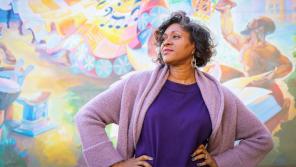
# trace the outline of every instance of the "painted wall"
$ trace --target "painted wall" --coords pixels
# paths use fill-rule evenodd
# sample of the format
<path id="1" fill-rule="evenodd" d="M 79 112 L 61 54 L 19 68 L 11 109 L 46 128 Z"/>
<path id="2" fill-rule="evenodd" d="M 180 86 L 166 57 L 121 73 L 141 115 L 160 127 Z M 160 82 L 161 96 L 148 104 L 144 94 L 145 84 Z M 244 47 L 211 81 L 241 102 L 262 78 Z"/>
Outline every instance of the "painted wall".
<path id="1" fill-rule="evenodd" d="M 296 108 L 295 102 L 296 92 L 296 72 L 294 66 L 296 55 L 296 0 L 264 0 L 260 1 L 254 0 L 185 0 L 133 0 L 115 0 L 111 1 L 99 0 L 1 0 L 0 5 L 0 158 L 0 166 L 61 167 L 80 166 L 85 166 L 82 158 L 80 141 L 73 122 L 74 115 L 84 103 L 107 88 L 111 84 L 129 72 L 154 68 L 155 64 L 151 61 L 157 51 L 153 44 L 153 32 L 172 11 L 183 9 L 196 21 L 209 27 L 213 34 L 217 47 L 217 53 L 210 64 L 202 69 L 213 75 L 240 97 L 248 107 L 272 132 L 275 145 L 274 150 L 266 157 L 260 166 L 282 166 L 287 165 L 296 166 L 295 152 Z M 250 45 L 248 32 L 253 30 L 261 25 L 265 28 L 267 45 Z M 116 144 L 116 125 L 110 125 L 106 130 L 112 141 Z M 272 72 L 275 68 L 281 69 L 277 76 L 273 76 Z"/>

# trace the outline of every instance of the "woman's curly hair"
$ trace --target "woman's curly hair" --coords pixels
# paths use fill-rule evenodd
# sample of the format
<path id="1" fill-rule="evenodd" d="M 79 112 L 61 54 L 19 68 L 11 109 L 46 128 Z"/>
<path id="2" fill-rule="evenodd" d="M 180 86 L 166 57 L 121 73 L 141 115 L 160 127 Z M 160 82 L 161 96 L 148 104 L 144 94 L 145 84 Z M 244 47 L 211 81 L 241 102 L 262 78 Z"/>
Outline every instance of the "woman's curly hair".
<path id="1" fill-rule="evenodd" d="M 195 66 L 200 67 L 204 66 L 209 62 L 211 57 L 215 54 L 215 46 L 210 32 L 208 28 L 192 21 L 187 15 L 186 17 L 186 13 L 182 11 L 178 11 L 171 14 L 171 16 L 161 24 L 155 32 L 156 45 L 159 49 L 163 41 L 163 35 L 167 28 L 171 25 L 175 23 L 179 24 L 186 31 L 190 33 L 190 38 L 191 42 L 194 42 L 195 46 L 195 51 L 194 55 L 195 61 Z M 156 61 L 160 63 L 160 64 L 164 64 L 161 53 L 158 50 L 158 56 Z"/>

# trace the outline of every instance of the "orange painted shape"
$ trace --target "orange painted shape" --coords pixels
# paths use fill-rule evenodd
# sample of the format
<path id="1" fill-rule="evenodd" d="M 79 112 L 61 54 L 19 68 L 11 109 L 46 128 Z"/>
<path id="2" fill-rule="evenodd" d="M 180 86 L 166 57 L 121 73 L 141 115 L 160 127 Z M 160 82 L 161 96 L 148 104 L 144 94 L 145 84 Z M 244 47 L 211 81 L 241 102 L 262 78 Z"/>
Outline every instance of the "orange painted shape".
<path id="1" fill-rule="evenodd" d="M 50 11 L 50 9 L 43 3 L 39 0 L 30 0 L 28 3 L 31 9 L 34 13 L 45 13 Z"/>
<path id="2" fill-rule="evenodd" d="M 75 4 L 81 1 L 79 0 L 64 0 L 64 2 L 65 2 L 70 6 Z"/>
<path id="3" fill-rule="evenodd" d="M 54 10 L 55 10 L 59 9 L 59 5 L 57 4 L 56 3 L 54 0 L 41 0 L 42 3 L 46 5 L 49 9 Z"/>

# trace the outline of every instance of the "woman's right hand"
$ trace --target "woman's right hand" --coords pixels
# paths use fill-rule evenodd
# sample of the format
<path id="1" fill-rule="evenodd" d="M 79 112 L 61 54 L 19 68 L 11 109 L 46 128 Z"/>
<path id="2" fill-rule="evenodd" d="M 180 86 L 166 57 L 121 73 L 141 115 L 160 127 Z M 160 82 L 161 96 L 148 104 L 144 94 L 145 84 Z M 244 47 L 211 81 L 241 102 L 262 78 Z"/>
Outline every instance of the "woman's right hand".
<path id="1" fill-rule="evenodd" d="M 121 162 L 116 163 L 110 167 L 153 167 L 147 162 L 145 161 L 149 160 L 153 160 L 153 158 L 146 155 L 143 155 L 137 158 L 133 158 L 123 161 L 119 161 Z"/>

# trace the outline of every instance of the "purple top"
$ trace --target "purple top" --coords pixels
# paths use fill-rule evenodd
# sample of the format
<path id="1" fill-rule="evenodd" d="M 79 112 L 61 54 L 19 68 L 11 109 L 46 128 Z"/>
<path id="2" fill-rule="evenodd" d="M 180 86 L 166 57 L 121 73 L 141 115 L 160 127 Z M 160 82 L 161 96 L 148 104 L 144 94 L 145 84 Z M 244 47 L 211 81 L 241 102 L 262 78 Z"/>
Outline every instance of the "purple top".
<path id="1" fill-rule="evenodd" d="M 144 154 L 153 157 L 153 161 L 147 161 L 154 167 L 175 166 L 190 167 L 196 166 L 196 162 L 191 161 L 191 155 L 198 146 L 203 143 L 206 143 L 212 131 L 212 125 L 208 110 L 205 104 L 198 86 L 196 83 L 189 85 L 184 85 L 167 80 L 164 86 L 157 97 L 153 102 L 146 113 L 140 137 L 135 150 L 135 156 L 138 157 Z"/>

